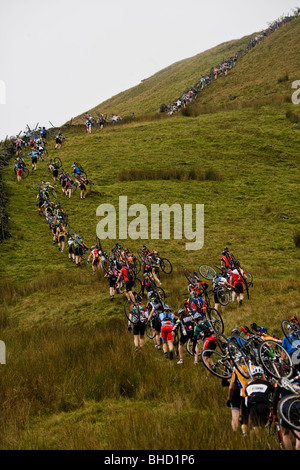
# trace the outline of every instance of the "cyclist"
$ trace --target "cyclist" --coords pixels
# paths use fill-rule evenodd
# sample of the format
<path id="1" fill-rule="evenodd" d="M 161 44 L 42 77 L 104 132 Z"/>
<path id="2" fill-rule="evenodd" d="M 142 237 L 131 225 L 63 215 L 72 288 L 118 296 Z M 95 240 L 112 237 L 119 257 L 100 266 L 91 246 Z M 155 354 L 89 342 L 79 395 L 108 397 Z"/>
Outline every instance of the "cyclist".
<path id="1" fill-rule="evenodd" d="M 50 227 L 52 231 L 52 234 L 53 244 L 56 244 L 58 237 L 57 239 L 59 223 L 59 218 L 55 215 L 56 216 L 52 216 Z M 48 204 L 48 210 L 51 210 L 52 213 L 52 208 L 55 205 L 51 206 L 52 203 L 46 203 L 46 208 Z"/>
<path id="2" fill-rule="evenodd" d="M 84 177 L 81 177 L 79 181 L 80 193 L 80 197 L 81 199 L 85 199 L 86 198 L 87 190 L 88 179 Z"/>
<path id="3" fill-rule="evenodd" d="M 75 259 L 76 267 L 79 267 L 81 264 L 82 258 L 83 260 L 84 249 L 88 249 L 87 245 L 84 243 L 82 238 L 78 236 L 74 238 L 74 245 Z"/>
<path id="4" fill-rule="evenodd" d="M 236 266 L 233 270 L 229 272 L 230 276 L 230 283 L 234 286 L 234 290 L 232 294 L 232 301 L 234 302 L 236 296 L 238 304 L 241 306 L 243 301 L 244 295 L 244 282 L 246 282 L 247 278 L 246 274 L 245 274 L 244 270 L 241 269 L 239 261 L 236 261 Z"/>
<path id="5" fill-rule="evenodd" d="M 54 185 L 57 181 L 58 177 L 58 170 L 59 172 L 58 168 L 55 163 L 48 163 L 48 167 L 50 171 L 52 174 Z"/>
<path id="6" fill-rule="evenodd" d="M 197 288 L 191 292 L 189 303 L 189 310 L 190 308 L 192 314 L 194 314 L 197 312 L 204 314 L 206 313 L 207 306 L 203 298 L 200 293 L 200 290 Z"/>
<path id="7" fill-rule="evenodd" d="M 146 324 L 148 319 L 148 312 L 146 306 L 142 302 L 142 298 L 134 293 L 135 299 L 135 303 L 131 306 L 129 316 L 128 325 L 128 329 L 130 332 L 131 328 L 131 323 L 130 318 L 133 316 L 138 316 L 138 321 L 133 322 L 133 330 L 135 350 L 137 351 L 143 347 L 144 343 L 144 336 L 146 328 Z"/>
<path id="8" fill-rule="evenodd" d="M 86 131 L 87 133 L 91 133 L 92 129 L 92 123 L 90 119 L 90 117 L 87 117 L 85 122 L 86 124 Z"/>
<path id="9" fill-rule="evenodd" d="M 240 423 L 243 436 L 246 437 L 249 423 L 249 411 L 245 404 L 245 389 L 251 378 L 245 378 L 234 366 L 232 373 L 228 390 L 228 395 L 227 406 L 231 408 L 231 414 L 232 418 L 231 423 L 233 431 L 237 431 Z M 245 365 L 240 366 L 246 373 L 247 371 Z"/>
<path id="10" fill-rule="evenodd" d="M 275 387 L 275 391 L 273 397 L 271 412 L 271 416 L 275 422 L 278 422 L 277 410 L 278 404 L 282 398 L 288 395 L 292 395 L 292 392 L 281 386 L 279 382 L 276 382 Z M 285 450 L 293 450 L 293 439 L 292 439 L 290 426 L 280 419 L 280 423 L 282 434 L 282 439 Z M 292 380 L 292 384 L 296 394 L 300 394 L 300 384 L 299 379 Z M 300 433 L 294 430 L 293 432 L 297 435 L 295 446 L 295 450 L 300 450 Z"/>
<path id="11" fill-rule="evenodd" d="M 234 287 L 229 281 L 230 275 L 228 274 L 224 275 L 226 276 L 221 276 L 217 274 L 217 275 L 214 276 L 212 283 L 214 298 L 215 305 L 214 307 L 217 311 L 220 303 L 217 293 L 217 292 L 220 286 L 224 286 L 229 288 L 234 289 Z M 225 305 L 221 305 L 222 314 L 225 310 Z"/>
<path id="12" fill-rule="evenodd" d="M 257 432 L 259 427 L 263 427 L 267 424 L 270 411 L 270 398 L 275 389 L 273 385 L 265 377 L 263 368 L 259 366 L 254 366 L 251 372 L 252 381 L 251 379 L 245 388 L 245 405 L 248 407 L 251 427 L 252 427 L 252 431 Z"/>
<path id="13" fill-rule="evenodd" d="M 121 263 L 121 269 L 118 276 L 116 284 L 118 284 L 121 278 L 122 277 L 123 277 L 125 284 L 125 292 L 127 299 L 133 302 L 134 303 L 135 302 L 135 298 L 133 294 L 132 289 L 134 282 L 134 278 L 132 272 L 127 267 L 125 263 Z"/>
<path id="14" fill-rule="evenodd" d="M 166 358 L 168 358 L 168 350 L 170 355 L 170 360 L 173 360 L 173 336 L 172 332 L 175 322 L 177 318 L 172 312 L 170 307 L 165 303 L 163 312 L 159 314 L 159 318 L 161 323 L 161 337 L 163 341 L 163 351 Z"/>
<path id="15" fill-rule="evenodd" d="M 24 161 L 22 157 L 19 157 L 19 158 L 15 160 L 15 165 L 14 165 L 16 169 L 17 176 L 17 180 L 19 183 L 22 179 L 23 171 L 25 165 Z"/>
<path id="16" fill-rule="evenodd" d="M 68 176 L 65 180 L 64 190 L 65 194 L 68 198 L 71 198 L 72 192 L 72 185 L 71 187 L 72 179 L 69 177 Z"/>
<path id="17" fill-rule="evenodd" d="M 56 139 L 55 150 L 60 149 L 62 145 L 62 142 L 63 136 L 61 132 L 60 132 L 56 135 Z"/>
<path id="18" fill-rule="evenodd" d="M 87 261 L 88 265 L 92 257 L 92 269 L 94 275 L 96 272 L 96 267 L 97 265 L 97 269 L 100 270 L 100 259 L 97 247 L 95 245 L 91 247 L 91 251 Z"/>
<path id="19" fill-rule="evenodd" d="M 183 364 L 183 347 L 189 339 L 193 340 L 194 336 L 194 320 L 192 314 L 187 314 L 185 308 L 181 308 L 178 312 L 178 319 L 173 328 L 172 332 L 174 337 L 176 332 L 178 328 L 180 331 L 180 336 L 178 348 L 179 358 L 178 364 Z"/>
<path id="20" fill-rule="evenodd" d="M 300 351 L 300 326 L 294 316 L 290 321 L 296 326 L 288 325 L 289 334 L 282 339 L 282 345 L 290 356 L 292 360 L 295 369 L 300 373 L 300 363 L 299 359 Z"/>
<path id="21" fill-rule="evenodd" d="M 57 233 L 58 247 L 59 251 L 60 251 L 63 253 L 67 236 L 67 231 L 66 227 L 64 223 L 60 223 L 57 228 Z"/>
<path id="22" fill-rule="evenodd" d="M 37 169 L 38 153 L 37 151 L 33 150 L 29 153 L 29 156 L 31 156 L 32 164 L 32 171 L 36 171 Z"/>
<path id="23" fill-rule="evenodd" d="M 75 179 L 79 181 L 80 176 L 81 178 L 82 172 L 78 165 L 74 163 L 72 166 L 73 173 L 75 174 Z"/>
<path id="24" fill-rule="evenodd" d="M 118 271 L 114 263 L 111 263 L 107 272 L 104 276 L 104 277 L 108 278 L 109 282 L 110 292 L 110 300 L 112 301 L 116 292 L 116 284 L 118 276 Z"/>
<path id="25" fill-rule="evenodd" d="M 195 324 L 193 342 L 193 347 L 194 363 L 197 364 L 198 360 L 198 347 L 197 342 L 200 337 L 203 341 L 203 351 L 210 350 L 215 350 L 217 345 L 216 338 L 214 331 L 210 322 L 206 318 L 206 317 L 197 312 L 196 312 L 193 318 L 194 318 Z M 205 352 L 203 355 L 203 359 L 205 363 L 209 365 L 213 365 L 213 361 L 212 361 L 210 352 Z M 210 374 L 208 370 L 207 368 L 207 373 Z"/>
<path id="26" fill-rule="evenodd" d="M 68 258 L 69 262 L 74 262 L 75 264 L 75 256 L 74 239 L 71 237 L 69 237 L 67 242 L 68 246 Z"/>
<path id="27" fill-rule="evenodd" d="M 224 270 L 233 269 L 234 266 L 232 258 L 227 247 L 225 247 L 222 253 L 221 263 L 221 267 L 224 268 L 226 269 Z"/>
<path id="28" fill-rule="evenodd" d="M 148 322 L 152 327 L 155 335 L 154 338 L 154 345 L 159 351 L 161 348 L 161 323 L 159 317 L 159 313 L 161 313 L 161 304 L 154 299 L 155 300 L 150 300 L 150 301 L 147 305 L 147 309 L 149 313 Z"/>

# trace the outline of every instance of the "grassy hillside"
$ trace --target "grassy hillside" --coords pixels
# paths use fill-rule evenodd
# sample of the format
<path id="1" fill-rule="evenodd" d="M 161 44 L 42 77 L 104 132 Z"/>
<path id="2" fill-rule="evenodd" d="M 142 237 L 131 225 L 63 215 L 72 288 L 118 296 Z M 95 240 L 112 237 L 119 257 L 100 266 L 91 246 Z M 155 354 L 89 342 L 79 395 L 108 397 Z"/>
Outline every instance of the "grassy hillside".
<path id="1" fill-rule="evenodd" d="M 202 73 L 210 71 L 211 67 L 230 56 L 235 52 L 246 47 L 249 41 L 249 36 L 245 36 L 244 38 L 227 42 L 189 58 L 178 62 L 169 66 L 148 78 L 136 86 L 118 94 L 98 105 L 90 111 L 93 116 L 98 112 L 109 115 L 117 113 L 123 116 L 129 116 L 132 111 L 137 117 L 155 113 L 159 111 L 161 104 L 171 102 L 175 99 L 186 89 L 194 85 L 199 79 Z M 73 119 L 73 123 L 82 123 L 84 114 Z"/>
<path id="2" fill-rule="evenodd" d="M 173 361 L 166 361 L 147 338 L 144 349 L 136 355 L 124 313 L 124 296 L 118 295 L 114 302 L 109 302 L 109 287 L 101 272 L 93 277 L 90 266 L 75 267 L 53 244 L 48 226 L 38 214 L 32 182 L 49 178 L 46 162 L 39 162 L 37 171 L 17 185 L 12 163 L 3 170 L 3 178 L 9 201 L 6 207 L 9 213 L 11 237 L 0 246 L 0 339 L 6 342 L 7 362 L 0 377 L 0 449 L 187 449 L 278 449 L 277 440 L 264 433 L 258 441 L 246 440 L 231 431 L 231 412 L 226 406 L 227 390 L 215 376 L 207 378 L 204 365 L 195 366 L 187 354 L 182 368 Z M 62 196 L 58 198 L 69 216 L 70 226 L 81 232 L 89 247 L 95 242 L 97 221 L 96 210 L 100 204 L 109 203 L 118 208 L 119 195 L 128 196 L 128 206 L 135 203 L 150 205 L 156 203 L 204 204 L 205 214 L 204 247 L 196 252 L 185 250 L 185 240 L 119 240 L 135 253 L 145 242 L 173 262 L 174 272 L 161 278 L 168 302 L 176 312 L 188 292 L 182 268 L 197 269 L 203 263 L 218 263 L 224 246 L 228 246 L 254 278 L 254 285 L 242 308 L 232 303 L 224 312 L 225 333 L 229 334 L 233 327 L 255 322 L 266 326 L 271 333 L 282 336 L 280 322 L 294 314 L 299 316 L 300 294 L 300 252 L 293 239 L 300 230 L 298 187 L 300 182 L 298 143 L 300 130 L 286 117 L 300 112 L 296 105 L 276 100 L 264 105 L 234 109 L 217 108 L 213 112 L 153 121 L 134 122 L 98 130 L 87 136 L 82 128 L 65 129 L 66 141 L 60 151 L 55 151 L 53 137 L 47 142 L 50 158 L 59 155 L 67 172 L 74 161 L 80 161 L 94 185 L 92 193 L 82 201 L 77 191 L 70 200 Z M 261 70 L 271 51 L 264 42 L 265 54 L 260 56 Z M 247 80 L 248 70 L 239 76 L 239 94 Z M 215 104 L 222 105 L 221 80 L 214 85 L 219 94 Z M 239 64 L 225 80 L 237 80 Z M 106 240 L 102 242 L 107 252 L 115 244 L 115 240 Z M 169 176 L 169 180 L 157 179 L 153 170 Z M 275 66 L 274 77 L 280 77 L 281 68 Z M 174 89 L 162 100 L 173 99 Z M 295 23 L 278 32 L 283 35 Z M 199 175 L 199 179 L 188 179 L 191 174 Z M 249 54 L 258 55 L 257 49 Z"/>
<path id="3" fill-rule="evenodd" d="M 222 76 L 203 91 L 203 96 L 194 102 L 193 107 L 203 112 L 202 106 L 230 106 L 236 109 L 241 106 L 265 99 L 268 103 L 272 99 L 281 102 L 291 97 L 291 83 L 299 77 L 299 54 L 300 20 L 299 18 L 289 22 L 262 40 L 259 45 L 241 58 L 227 76 Z M 124 117 L 130 116 L 131 112 L 135 113 L 136 117 L 157 113 L 163 103 L 168 104 L 172 102 L 185 91 L 197 83 L 202 74 L 210 73 L 210 69 L 230 57 L 235 53 L 246 48 L 251 38 L 256 37 L 257 32 L 240 39 L 227 42 L 190 58 L 177 62 L 153 75 L 140 84 L 117 95 L 98 105 L 89 111 L 94 116 L 97 112 L 109 115 L 116 113 Z M 83 114 L 74 119 L 72 123 L 84 123 Z"/>

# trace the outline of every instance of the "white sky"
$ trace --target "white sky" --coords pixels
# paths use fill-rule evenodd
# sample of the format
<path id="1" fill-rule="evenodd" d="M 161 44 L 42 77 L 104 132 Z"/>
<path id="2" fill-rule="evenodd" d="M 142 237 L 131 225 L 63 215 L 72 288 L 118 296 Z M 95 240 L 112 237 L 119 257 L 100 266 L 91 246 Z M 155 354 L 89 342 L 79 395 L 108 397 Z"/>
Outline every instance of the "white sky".
<path id="1" fill-rule="evenodd" d="M 268 23 L 289 12 L 298 5 L 296 0 L 153 0 L 149 1 L 140 0 L 0 0 L 0 140 L 24 130 L 27 124 L 33 129 L 38 122 L 40 126 L 50 127 L 49 120 L 57 127 L 118 93 L 139 84 L 141 80 L 178 61 L 195 55 L 228 40 L 236 39 L 266 28 Z"/>

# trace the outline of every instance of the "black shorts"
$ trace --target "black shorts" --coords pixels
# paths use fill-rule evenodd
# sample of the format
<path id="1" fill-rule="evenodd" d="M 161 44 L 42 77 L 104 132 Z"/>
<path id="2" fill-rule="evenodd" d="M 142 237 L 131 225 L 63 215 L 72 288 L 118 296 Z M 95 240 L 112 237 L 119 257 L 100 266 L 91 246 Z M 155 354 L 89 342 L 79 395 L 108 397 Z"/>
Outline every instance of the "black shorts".
<path id="1" fill-rule="evenodd" d="M 32 163 L 37 163 L 37 157 L 33 157 L 32 159 Z"/>
<path id="2" fill-rule="evenodd" d="M 185 335 L 181 334 L 180 341 L 181 344 L 185 344 L 189 339 L 193 340 L 194 336 L 194 331 L 190 331 L 192 332 L 189 332 Z"/>
<path id="3" fill-rule="evenodd" d="M 109 278 L 109 287 L 113 287 L 113 289 L 116 285 L 116 280 L 118 279 L 114 278 Z"/>
<path id="4" fill-rule="evenodd" d="M 56 170 L 53 170 L 53 176 L 56 177 L 58 176 L 58 169 L 54 169 Z"/>
<path id="5" fill-rule="evenodd" d="M 56 138 L 56 144 L 61 144 L 62 143 L 60 139 L 58 138 Z"/>
<path id="6" fill-rule="evenodd" d="M 258 426 L 265 425 L 268 421 L 268 419 L 270 411 L 269 407 L 266 404 L 262 403 L 261 404 L 257 404 L 253 406 L 251 406 L 249 410 L 250 422 L 252 426 Z"/>
<path id="7" fill-rule="evenodd" d="M 77 256 L 81 256 L 83 254 L 83 250 L 81 246 L 77 246 L 76 248 L 75 246 L 75 255 Z"/>
<path id="8" fill-rule="evenodd" d="M 240 390 L 238 387 L 233 390 L 232 401 L 232 408 L 235 409 L 240 409 L 242 398 L 240 394 Z"/>
<path id="9" fill-rule="evenodd" d="M 161 330 L 161 323 L 159 318 L 158 315 L 155 315 L 152 319 L 152 327 L 155 331 L 160 332 Z"/>
<path id="10" fill-rule="evenodd" d="M 126 292 L 128 292 L 132 290 L 133 285 L 133 281 L 126 281 L 125 284 L 125 288 Z"/>
<path id="11" fill-rule="evenodd" d="M 241 283 L 236 283 L 234 287 L 235 287 L 237 294 L 242 294 L 244 291 L 243 284 Z"/>
<path id="12" fill-rule="evenodd" d="M 133 334 L 135 335 L 139 335 L 144 336 L 146 327 L 146 324 L 143 322 L 138 321 L 138 322 L 134 324 L 133 329 Z"/>

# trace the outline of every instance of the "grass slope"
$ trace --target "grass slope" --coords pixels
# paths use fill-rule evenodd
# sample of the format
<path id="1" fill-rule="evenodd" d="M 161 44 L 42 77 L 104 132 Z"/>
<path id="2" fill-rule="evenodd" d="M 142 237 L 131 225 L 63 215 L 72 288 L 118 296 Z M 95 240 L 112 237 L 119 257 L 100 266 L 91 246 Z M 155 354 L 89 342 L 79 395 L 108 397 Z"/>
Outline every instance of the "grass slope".
<path id="1" fill-rule="evenodd" d="M 4 169 L 3 178 L 8 195 L 12 237 L 0 246 L 0 318 L 1 338 L 7 345 L 7 363 L 0 377 L 0 449 L 7 449 L 225 449 L 278 449 L 277 441 L 263 433 L 259 441 L 244 440 L 230 431 L 230 411 L 226 406 L 227 390 L 215 376 L 207 379 L 204 366 L 194 367 L 191 358 L 186 356 L 183 369 L 170 361 L 166 362 L 148 339 L 139 356 L 133 350 L 133 338 L 128 332 L 123 307 L 125 298 L 119 295 L 113 303 L 108 300 L 108 285 L 102 274 L 93 277 L 89 265 L 77 270 L 53 244 L 48 227 L 38 214 L 31 182 L 49 178 L 46 163 L 40 162 L 37 170 L 18 185 L 11 165 Z M 187 117 L 179 115 L 171 119 L 137 122 L 99 130 L 87 136 L 82 129 L 65 130 L 66 142 L 58 153 L 67 172 L 74 161 L 79 160 L 95 184 L 91 195 L 81 201 L 77 192 L 70 200 L 61 196 L 59 200 L 69 215 L 70 225 L 82 233 L 89 247 L 95 242 L 97 221 L 96 210 L 101 203 L 111 203 L 117 208 L 119 195 L 128 196 L 128 205 L 141 202 L 149 208 L 152 203 L 205 204 L 205 231 L 204 248 L 195 252 L 185 250 L 185 240 L 146 240 L 150 247 L 155 247 L 174 264 L 174 274 L 161 277 L 171 306 L 177 310 L 187 293 L 183 267 L 197 268 L 204 263 L 217 263 L 226 244 L 254 276 L 254 286 L 242 308 L 230 304 L 224 313 L 225 333 L 230 333 L 232 327 L 253 322 L 266 326 L 270 332 L 281 336 L 280 321 L 300 312 L 299 265 L 300 253 L 293 240 L 300 224 L 298 190 L 300 181 L 298 144 L 300 132 L 286 117 L 288 111 L 299 112 L 296 105 L 274 102 L 264 106 L 227 110 Z M 175 171 L 211 172 L 220 177 L 216 180 L 151 180 L 123 181 L 120 175 L 126 170 L 133 174 L 156 170 Z M 128 240 L 125 244 L 135 253 L 145 240 Z M 52 138 L 47 145 L 51 157 L 56 156 Z M 107 240 L 102 243 L 108 251 L 116 241 Z"/>

